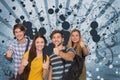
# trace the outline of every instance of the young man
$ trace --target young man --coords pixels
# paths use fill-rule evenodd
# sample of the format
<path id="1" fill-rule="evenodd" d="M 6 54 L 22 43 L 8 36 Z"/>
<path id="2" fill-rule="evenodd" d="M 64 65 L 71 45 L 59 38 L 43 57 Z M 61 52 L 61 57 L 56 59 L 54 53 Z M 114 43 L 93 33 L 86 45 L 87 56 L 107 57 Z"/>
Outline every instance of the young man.
<path id="1" fill-rule="evenodd" d="M 13 33 L 16 38 L 9 46 L 8 50 L 5 56 L 7 60 L 11 60 L 13 55 L 14 63 L 14 69 L 15 73 L 14 71 L 15 78 L 16 76 L 18 71 L 19 65 L 20 67 L 21 60 L 25 52 L 26 46 L 27 48 L 28 41 L 29 39 L 29 43 L 28 48 L 29 50 L 32 43 L 32 39 L 31 41 L 30 38 L 26 37 L 25 34 L 26 31 L 24 26 L 21 24 L 16 24 L 15 26 L 14 24 Z"/>
<path id="2" fill-rule="evenodd" d="M 71 63 L 74 57 L 75 53 L 74 49 L 72 48 L 68 48 L 62 45 L 64 44 L 62 44 L 63 42 L 64 41 L 62 32 L 58 30 L 54 30 L 51 35 L 51 39 L 53 44 L 54 44 L 53 54 L 50 55 L 50 70 L 48 80 L 64 80 L 62 79 L 64 74 L 62 73 L 66 73 L 69 69 L 71 65 Z M 65 66 L 64 67 L 63 60 L 62 60 L 63 58 L 66 62 Z"/>

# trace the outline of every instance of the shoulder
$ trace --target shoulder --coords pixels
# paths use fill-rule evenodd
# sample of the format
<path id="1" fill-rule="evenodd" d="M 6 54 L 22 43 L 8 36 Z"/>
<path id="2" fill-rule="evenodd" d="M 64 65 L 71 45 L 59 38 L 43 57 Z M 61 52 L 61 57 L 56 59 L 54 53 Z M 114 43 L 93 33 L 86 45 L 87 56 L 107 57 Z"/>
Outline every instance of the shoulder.
<path id="1" fill-rule="evenodd" d="M 49 60 L 49 56 L 47 55 L 46 54 L 47 60 Z"/>
<path id="2" fill-rule="evenodd" d="M 30 45 L 32 45 L 33 40 L 30 40 Z"/>
<path id="3" fill-rule="evenodd" d="M 9 45 L 13 47 L 17 47 L 19 43 L 17 39 L 14 39 Z"/>
<path id="4" fill-rule="evenodd" d="M 18 46 L 18 41 L 15 39 L 10 40 L 10 44 L 9 42 L 7 49 L 12 49 L 13 50 L 17 48 Z"/>
<path id="5" fill-rule="evenodd" d="M 11 44 L 17 44 L 18 42 L 18 40 L 16 39 L 14 39 Z"/>
<path id="6" fill-rule="evenodd" d="M 31 39 L 27 36 L 25 36 L 26 42 L 29 41 L 30 46 L 31 45 L 33 40 Z"/>
<path id="7" fill-rule="evenodd" d="M 75 49 L 71 47 L 71 48 L 66 47 L 66 50 L 73 50 Z"/>
<path id="8" fill-rule="evenodd" d="M 33 40 L 29 38 L 28 37 L 30 44 L 32 44 Z"/>
<path id="9" fill-rule="evenodd" d="M 33 40 L 29 38 L 28 38 L 30 42 L 31 44 Z"/>
<path id="10" fill-rule="evenodd" d="M 28 58 L 29 54 L 29 51 L 28 51 L 24 54 L 23 58 Z"/>
<path id="11" fill-rule="evenodd" d="M 74 48 L 66 48 L 66 51 L 69 52 L 74 52 L 72 53 L 76 54 L 76 50 L 75 52 Z"/>
<path id="12" fill-rule="evenodd" d="M 56 55 L 52 54 L 49 56 L 51 58 L 55 56 Z"/>

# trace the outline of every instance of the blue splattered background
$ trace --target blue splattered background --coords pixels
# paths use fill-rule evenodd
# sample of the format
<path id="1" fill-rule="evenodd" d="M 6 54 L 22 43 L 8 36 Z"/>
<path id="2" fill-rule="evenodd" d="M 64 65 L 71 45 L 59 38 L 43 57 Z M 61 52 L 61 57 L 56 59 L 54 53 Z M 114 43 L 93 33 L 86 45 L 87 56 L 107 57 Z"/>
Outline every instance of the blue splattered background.
<path id="1" fill-rule="evenodd" d="M 50 49 L 49 49 L 52 45 L 49 37 L 51 32 L 55 29 L 57 29 L 62 30 L 65 36 L 65 40 L 64 45 L 66 45 L 71 30 L 75 28 L 79 29 L 80 30 L 85 42 L 88 46 L 89 52 L 90 50 L 90 55 L 86 57 L 87 75 L 87 80 L 120 80 L 120 16 L 120 0 L 0 0 L 0 80 L 8 80 L 9 77 L 13 75 L 13 63 L 6 60 L 5 61 L 4 55 L 6 52 L 9 44 L 14 38 L 14 36 L 12 32 L 13 26 L 13 25 L 17 23 L 21 23 L 25 25 L 27 31 L 26 35 L 30 36 L 31 39 L 33 39 L 34 35 L 38 32 L 44 35 L 47 39 L 47 43 L 48 51 L 50 51 Z"/>

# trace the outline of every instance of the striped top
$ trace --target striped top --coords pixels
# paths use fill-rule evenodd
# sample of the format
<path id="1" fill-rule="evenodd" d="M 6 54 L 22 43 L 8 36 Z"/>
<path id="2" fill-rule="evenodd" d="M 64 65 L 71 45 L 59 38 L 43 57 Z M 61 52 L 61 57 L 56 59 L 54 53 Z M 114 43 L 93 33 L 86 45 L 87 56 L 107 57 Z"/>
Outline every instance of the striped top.
<path id="1" fill-rule="evenodd" d="M 53 54 L 51 55 L 50 56 L 50 63 L 52 67 L 52 80 L 62 80 L 62 79 L 64 68 L 63 62 L 61 57 L 54 54 Z M 72 61 L 66 61 L 65 67 L 65 71 L 66 73 L 69 69 L 71 65 Z M 71 51 L 71 52 L 75 53 L 74 49 L 72 48 L 66 48 L 61 51 L 67 52 Z"/>

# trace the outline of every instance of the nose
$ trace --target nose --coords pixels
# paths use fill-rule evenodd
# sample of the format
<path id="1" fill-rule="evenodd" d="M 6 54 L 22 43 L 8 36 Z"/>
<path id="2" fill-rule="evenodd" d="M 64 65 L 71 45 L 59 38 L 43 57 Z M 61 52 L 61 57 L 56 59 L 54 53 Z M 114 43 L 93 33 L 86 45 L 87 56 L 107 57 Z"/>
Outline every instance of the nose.
<path id="1" fill-rule="evenodd" d="M 59 38 L 55 38 L 55 41 L 59 40 L 57 39 Z"/>

